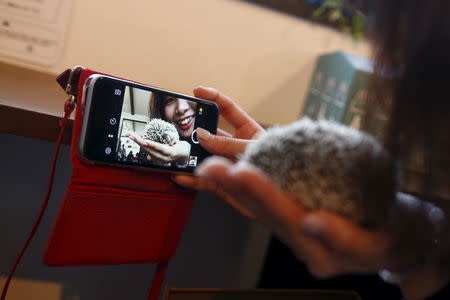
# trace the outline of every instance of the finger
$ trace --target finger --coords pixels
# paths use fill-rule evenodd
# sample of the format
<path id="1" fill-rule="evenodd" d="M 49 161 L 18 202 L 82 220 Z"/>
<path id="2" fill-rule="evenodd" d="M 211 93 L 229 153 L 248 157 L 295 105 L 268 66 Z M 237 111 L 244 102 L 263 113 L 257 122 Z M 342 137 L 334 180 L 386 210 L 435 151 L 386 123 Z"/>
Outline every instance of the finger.
<path id="1" fill-rule="evenodd" d="M 231 161 L 225 158 L 217 156 L 213 156 L 206 159 L 199 165 L 195 171 L 195 174 L 199 177 L 203 179 L 214 183 L 228 194 L 234 192 L 233 178 L 230 177 L 230 170 L 234 164 Z"/>
<path id="2" fill-rule="evenodd" d="M 252 140 L 239 139 L 226 136 L 218 135 L 211 135 L 208 131 L 198 127 L 197 132 L 197 136 L 200 143 L 202 147 L 203 147 L 212 154 L 219 155 L 231 158 L 235 158 L 239 154 L 244 152 L 248 144 L 252 142 Z"/>
<path id="3" fill-rule="evenodd" d="M 226 131 L 219 128 L 218 127 L 216 135 L 230 137 L 232 137 L 232 135 Z"/>
<path id="4" fill-rule="evenodd" d="M 297 236 L 292 243 L 291 248 L 296 256 L 301 260 L 307 264 L 309 270 L 315 277 L 322 278 L 326 278 L 341 274 L 373 272 L 378 269 L 373 269 L 373 267 L 369 267 L 362 261 L 358 260 L 351 256 L 346 255 L 342 255 L 342 253 L 338 253 L 316 238 L 303 235 L 299 230 Z M 289 241 L 285 244 L 289 245 Z"/>
<path id="5" fill-rule="evenodd" d="M 170 159 L 170 152 L 167 148 L 167 145 L 166 145 L 152 141 L 143 139 L 141 136 L 133 132 L 129 132 L 131 133 L 128 133 L 129 138 L 131 139 L 143 148 L 153 156 L 157 158 L 162 159 L 165 161 L 169 161 Z"/>
<path id="6" fill-rule="evenodd" d="M 251 124 L 256 127 L 260 127 L 258 123 L 255 121 L 239 106 L 230 98 L 224 95 L 216 89 L 212 88 L 200 87 L 194 88 L 194 94 L 196 97 L 208 100 L 213 101 L 219 106 L 221 115 L 236 129 L 240 128 L 249 124 Z"/>
<path id="7" fill-rule="evenodd" d="M 304 214 L 304 210 L 278 188 L 271 183 L 259 170 L 245 163 L 232 164 L 227 160 L 223 158 L 215 158 L 207 160 L 204 165 L 200 170 L 200 174 L 214 180 L 233 195 L 240 199 L 231 204 L 240 208 L 245 211 L 249 212 L 267 226 L 283 240 L 288 242 L 293 233 L 300 238 L 294 239 L 298 245 L 292 248 L 296 250 L 297 257 L 304 259 L 308 264 L 313 273 L 317 276 L 322 277 L 327 277 L 336 274 L 341 269 L 339 265 L 334 263 L 334 258 L 325 247 L 315 240 L 307 237 L 301 237 L 299 226 L 301 219 Z"/>
<path id="8" fill-rule="evenodd" d="M 145 141 L 141 136 L 134 132 L 129 132 L 127 135 L 130 139 L 138 144 L 138 145 L 143 146 L 145 143 Z"/>
<path id="9" fill-rule="evenodd" d="M 217 156 L 213 156 L 207 158 L 195 169 L 194 174 L 202 178 L 214 179 L 214 175 L 220 175 L 220 177 L 228 176 L 228 168 L 233 164 L 228 159 L 221 157 Z"/>
<path id="10" fill-rule="evenodd" d="M 184 187 L 193 189 L 201 191 L 207 191 L 212 192 L 216 194 L 218 193 L 218 186 L 212 182 L 199 177 L 183 175 L 178 175 L 173 177 L 173 180 L 178 184 Z"/>
<path id="11" fill-rule="evenodd" d="M 237 200 L 236 193 L 239 197 L 241 195 L 237 192 L 235 187 L 229 174 L 229 171 L 232 166 L 232 162 L 224 158 L 220 157 L 211 157 L 204 161 L 200 167 L 196 169 L 196 174 L 211 182 L 213 182 L 216 187 L 216 191 L 220 192 L 218 195 L 222 197 L 225 201 L 240 213 L 245 216 L 254 220 L 258 220 L 254 213 Z"/>
<path id="12" fill-rule="evenodd" d="M 205 161 L 198 170 L 200 175 L 215 181 L 241 205 L 249 211 L 265 225 L 271 230 L 284 239 L 287 239 L 293 228 L 298 228 L 302 217 L 304 213 L 304 209 L 291 198 L 286 195 L 268 179 L 257 169 L 245 163 L 239 163 L 234 165 L 229 161 L 220 157 L 215 157 Z"/>
<path id="13" fill-rule="evenodd" d="M 163 155 L 169 156 L 170 152 L 167 145 L 148 140 L 143 139 L 141 136 L 133 132 L 129 132 L 131 133 L 128 133 L 129 138 L 131 139 L 142 147 L 147 151 L 150 152 L 150 151 L 155 152 L 159 152 Z"/>
<path id="14" fill-rule="evenodd" d="M 297 249 L 294 250 L 295 255 L 304 262 L 308 266 L 308 270 L 316 277 L 321 279 L 330 277 L 339 274 L 341 274 L 346 271 L 340 266 L 341 259 L 335 256 L 326 248 L 320 243 L 316 240 L 305 237 L 302 240 L 301 238 L 302 244 L 296 247 Z"/>
<path id="15" fill-rule="evenodd" d="M 164 155 L 158 152 L 154 151 L 150 149 L 145 149 L 147 148 L 143 147 L 148 153 L 151 158 L 153 159 L 155 158 L 162 161 L 167 163 L 172 161 L 171 157 Z"/>
<path id="16" fill-rule="evenodd" d="M 170 149 L 168 145 L 148 140 L 144 140 L 144 141 L 141 146 L 145 148 L 148 151 L 150 151 L 154 153 L 157 152 L 165 156 L 170 156 L 171 154 Z"/>
<path id="17" fill-rule="evenodd" d="M 371 268 L 388 262 L 383 260 L 388 258 L 385 256 L 388 251 L 391 241 L 389 236 L 381 232 L 371 231 L 365 229 L 355 224 L 346 218 L 324 211 L 312 213 L 305 217 L 301 226 L 302 232 L 321 241 L 325 245 L 335 252 L 339 253 L 343 256 L 351 256 L 355 259 L 367 260 L 369 257 L 375 266 L 367 266 Z"/>
<path id="18" fill-rule="evenodd" d="M 243 160 L 235 165 L 231 174 L 234 179 L 234 184 L 241 188 L 246 193 L 250 195 L 255 199 L 258 199 L 258 204 L 264 208 L 267 213 L 271 214 L 279 220 L 293 226 L 297 227 L 305 212 L 304 208 L 296 201 L 291 197 L 287 195 L 266 176 L 262 171 Z"/>

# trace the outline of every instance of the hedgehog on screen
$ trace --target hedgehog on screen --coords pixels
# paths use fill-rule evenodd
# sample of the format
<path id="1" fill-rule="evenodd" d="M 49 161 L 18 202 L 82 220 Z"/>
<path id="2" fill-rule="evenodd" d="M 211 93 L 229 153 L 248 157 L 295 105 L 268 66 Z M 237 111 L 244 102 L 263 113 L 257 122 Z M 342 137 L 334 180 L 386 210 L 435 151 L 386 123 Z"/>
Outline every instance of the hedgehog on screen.
<path id="1" fill-rule="evenodd" d="M 143 135 L 143 139 L 152 141 L 163 144 L 167 144 L 171 146 L 177 143 L 180 139 L 179 133 L 174 125 L 168 122 L 157 118 L 152 119 L 146 124 Z M 152 160 L 154 164 L 161 165 L 165 163 L 155 158 L 154 158 Z"/>

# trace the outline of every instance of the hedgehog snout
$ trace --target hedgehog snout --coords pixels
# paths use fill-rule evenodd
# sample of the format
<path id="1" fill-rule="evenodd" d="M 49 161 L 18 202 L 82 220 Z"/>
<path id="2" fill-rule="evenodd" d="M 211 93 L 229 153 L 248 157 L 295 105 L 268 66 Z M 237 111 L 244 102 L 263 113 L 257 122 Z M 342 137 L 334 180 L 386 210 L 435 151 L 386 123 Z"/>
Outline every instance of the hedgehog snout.
<path id="1" fill-rule="evenodd" d="M 174 140 L 176 139 L 167 132 L 164 132 L 162 135 L 163 138 L 166 144 L 169 144 L 170 146 L 174 145 L 176 141 Z"/>

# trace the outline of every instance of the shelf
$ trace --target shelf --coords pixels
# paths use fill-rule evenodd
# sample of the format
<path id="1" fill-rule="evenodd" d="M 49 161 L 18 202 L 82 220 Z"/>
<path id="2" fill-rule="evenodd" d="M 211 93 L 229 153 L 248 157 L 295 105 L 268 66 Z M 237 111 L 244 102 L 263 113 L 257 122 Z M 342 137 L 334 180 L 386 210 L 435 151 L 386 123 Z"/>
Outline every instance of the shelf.
<path id="1" fill-rule="evenodd" d="M 6 105 L 0 104 L 0 132 L 12 134 L 44 140 L 54 142 L 56 142 L 59 132 L 59 121 L 61 118 L 56 116 Z M 69 144 L 72 130 L 73 121 L 69 120 L 65 135 L 63 142 L 65 144 Z"/>

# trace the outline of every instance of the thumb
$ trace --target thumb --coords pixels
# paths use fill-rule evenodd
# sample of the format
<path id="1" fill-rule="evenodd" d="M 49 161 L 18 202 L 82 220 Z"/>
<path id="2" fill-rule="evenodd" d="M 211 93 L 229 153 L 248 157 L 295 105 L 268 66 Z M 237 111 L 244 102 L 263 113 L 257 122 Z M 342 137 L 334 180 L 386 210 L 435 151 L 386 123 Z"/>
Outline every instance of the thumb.
<path id="1" fill-rule="evenodd" d="M 226 156 L 224 157 L 235 158 L 239 154 L 245 151 L 246 146 L 251 142 L 251 140 L 239 139 L 226 136 L 213 135 L 208 131 L 202 128 L 197 128 L 197 136 L 200 143 L 206 150 L 215 155 Z"/>

